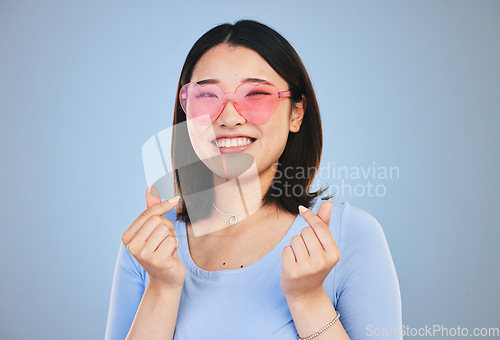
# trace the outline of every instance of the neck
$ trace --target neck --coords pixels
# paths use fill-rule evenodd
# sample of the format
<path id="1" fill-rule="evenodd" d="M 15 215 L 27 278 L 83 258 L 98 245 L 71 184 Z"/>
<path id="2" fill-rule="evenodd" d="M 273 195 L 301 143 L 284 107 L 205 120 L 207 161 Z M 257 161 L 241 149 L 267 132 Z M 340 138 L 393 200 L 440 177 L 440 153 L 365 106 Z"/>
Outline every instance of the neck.
<path id="1" fill-rule="evenodd" d="M 251 168 L 237 178 L 228 179 L 220 177 L 214 174 L 214 189 L 215 195 L 214 204 L 223 212 L 231 214 L 237 214 L 252 211 L 259 208 L 262 209 L 262 199 L 265 194 L 271 185 L 275 174 L 275 170 L 271 168 L 258 175 L 256 169 Z"/>
<path id="2" fill-rule="evenodd" d="M 267 206 L 263 206 L 262 198 L 272 184 L 276 170 L 271 167 L 258 175 L 255 167 L 251 168 L 236 178 L 230 178 L 228 179 L 218 176 L 214 172 L 214 204 L 221 212 L 214 208 L 212 213 L 208 219 L 192 225 L 195 236 L 199 236 L 210 233 L 216 233 L 221 236 L 235 236 L 243 232 L 250 227 L 255 225 L 257 221 L 261 221 L 273 209 Z M 237 223 L 233 225 L 229 223 L 231 216 L 225 214 L 236 215 Z"/>

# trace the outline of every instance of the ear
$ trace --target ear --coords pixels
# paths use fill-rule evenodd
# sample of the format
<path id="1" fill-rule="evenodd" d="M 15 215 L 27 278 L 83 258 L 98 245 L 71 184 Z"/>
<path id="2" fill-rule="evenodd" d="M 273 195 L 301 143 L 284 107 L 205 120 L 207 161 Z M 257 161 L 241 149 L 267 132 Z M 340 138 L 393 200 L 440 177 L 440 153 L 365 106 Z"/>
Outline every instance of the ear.
<path id="1" fill-rule="evenodd" d="M 306 99 L 304 95 L 302 95 L 302 100 L 299 102 L 293 105 L 292 110 L 292 114 L 290 122 L 290 126 L 289 130 L 295 133 L 299 131 L 302 123 L 305 110 L 306 106 Z"/>

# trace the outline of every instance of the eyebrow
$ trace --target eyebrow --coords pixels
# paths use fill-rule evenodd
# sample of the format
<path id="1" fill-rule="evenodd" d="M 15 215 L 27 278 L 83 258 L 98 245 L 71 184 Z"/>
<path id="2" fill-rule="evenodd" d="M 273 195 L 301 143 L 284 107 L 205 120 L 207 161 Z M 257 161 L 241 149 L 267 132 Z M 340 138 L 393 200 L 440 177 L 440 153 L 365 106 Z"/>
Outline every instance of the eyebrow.
<path id="1" fill-rule="evenodd" d="M 241 81 L 243 83 L 258 83 L 263 82 L 267 83 L 272 84 L 270 81 L 258 78 L 246 78 Z M 196 82 L 198 85 L 211 84 L 217 84 L 221 82 L 217 79 L 206 79 L 204 80 L 203 80 Z"/>

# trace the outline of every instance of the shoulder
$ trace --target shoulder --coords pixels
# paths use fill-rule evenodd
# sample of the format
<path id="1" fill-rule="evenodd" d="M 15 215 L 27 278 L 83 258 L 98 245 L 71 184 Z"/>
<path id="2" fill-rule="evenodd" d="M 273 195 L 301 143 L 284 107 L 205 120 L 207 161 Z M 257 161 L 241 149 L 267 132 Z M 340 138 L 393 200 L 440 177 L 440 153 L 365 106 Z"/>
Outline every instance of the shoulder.
<path id="1" fill-rule="evenodd" d="M 361 279 L 360 275 L 365 279 L 370 278 L 373 283 L 386 281 L 396 277 L 394 265 L 388 244 L 383 230 L 380 224 L 374 216 L 362 209 L 352 206 L 347 202 L 343 202 L 344 208 L 340 217 L 339 226 L 339 235 L 337 241 L 340 253 L 340 260 L 336 267 L 341 277 L 348 277 Z"/>
<path id="2" fill-rule="evenodd" d="M 386 239 L 382 228 L 379 222 L 373 215 L 362 209 L 353 206 L 348 202 L 342 202 L 343 207 L 339 227 L 339 239 L 340 243 L 339 247 L 343 248 L 349 246 L 367 251 L 375 247 L 386 246 Z"/>

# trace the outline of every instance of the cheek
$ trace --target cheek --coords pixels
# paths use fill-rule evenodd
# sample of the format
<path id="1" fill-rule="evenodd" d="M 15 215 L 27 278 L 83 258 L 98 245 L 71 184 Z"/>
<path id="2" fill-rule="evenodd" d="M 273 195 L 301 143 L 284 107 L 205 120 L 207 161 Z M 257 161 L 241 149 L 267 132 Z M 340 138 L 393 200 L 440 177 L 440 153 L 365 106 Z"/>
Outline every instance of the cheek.
<path id="1" fill-rule="evenodd" d="M 278 158 L 283 151 L 286 145 L 288 137 L 289 131 L 289 114 L 287 110 L 276 115 L 268 122 L 270 124 L 264 124 L 261 129 L 263 136 L 265 136 L 266 143 L 266 151 L 274 157 L 278 154 Z"/>
<path id="2" fill-rule="evenodd" d="M 196 125 L 194 125 L 189 119 L 186 121 L 188 133 L 189 134 L 189 138 L 194 149 L 196 150 L 199 143 L 200 137 L 200 133 L 201 133 Z"/>
<path id="3" fill-rule="evenodd" d="M 187 128 L 192 147 L 200 160 L 210 157 L 210 144 L 207 142 L 210 140 L 210 136 L 214 137 L 213 129 L 209 126 L 201 126 L 188 119 L 187 121 Z"/>

